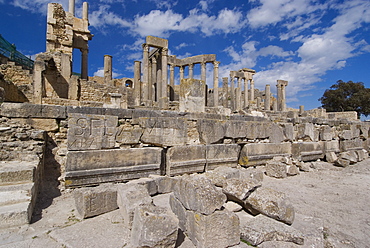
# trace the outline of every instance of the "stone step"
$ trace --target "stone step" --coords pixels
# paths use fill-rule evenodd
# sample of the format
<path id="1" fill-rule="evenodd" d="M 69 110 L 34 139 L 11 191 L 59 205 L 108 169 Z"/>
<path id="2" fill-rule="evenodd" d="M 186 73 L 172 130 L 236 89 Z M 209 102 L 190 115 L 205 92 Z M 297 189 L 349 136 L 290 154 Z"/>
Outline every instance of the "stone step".
<path id="1" fill-rule="evenodd" d="M 31 205 L 30 202 L 22 202 L 20 203 L 12 204 L 10 205 L 0 206 L 0 228 L 4 228 L 14 226 L 20 226 L 29 223 L 31 219 L 32 215 Z"/>
<path id="2" fill-rule="evenodd" d="M 0 164 L 0 185 L 7 185 L 16 184 L 20 182 L 33 182 L 35 174 L 35 170 L 38 162 L 13 161 L 1 161 Z"/>
<path id="3" fill-rule="evenodd" d="M 14 191 L 1 191 L 0 194 L 0 206 L 10 205 L 19 203 L 24 202 L 28 202 L 28 204 L 31 200 L 31 195 L 29 191 L 25 190 L 16 190 Z"/>

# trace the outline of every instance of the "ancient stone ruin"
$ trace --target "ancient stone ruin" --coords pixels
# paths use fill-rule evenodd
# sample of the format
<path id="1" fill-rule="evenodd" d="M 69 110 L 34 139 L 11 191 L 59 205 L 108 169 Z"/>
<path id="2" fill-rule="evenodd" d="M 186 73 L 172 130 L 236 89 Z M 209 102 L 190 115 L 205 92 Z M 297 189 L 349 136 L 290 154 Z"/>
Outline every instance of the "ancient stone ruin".
<path id="1" fill-rule="evenodd" d="M 1 227 L 17 226 L 30 222 L 39 193 L 55 188 L 61 191 L 74 189 L 77 210 L 81 218 L 93 217 L 119 208 L 127 227 L 131 230 L 130 245 L 134 247 L 179 247 L 180 242 L 188 242 L 189 247 L 237 247 L 242 239 L 255 246 L 267 241 L 283 241 L 303 245 L 304 234 L 290 226 L 294 221 L 294 208 L 283 193 L 263 186 L 263 175 L 282 178 L 310 170 L 308 162 L 321 160 L 345 167 L 368 158 L 370 125 L 357 119 L 357 112 L 326 113 L 324 109 L 304 110 L 303 105 L 299 110 L 287 108 L 285 93 L 288 81 L 277 80 L 277 99 L 272 96 L 269 83 L 263 91 L 254 88 L 254 70 L 245 68 L 230 71 L 230 77 L 223 78 L 221 88 L 218 72 L 219 63 L 214 53 L 179 59 L 174 55 L 168 55 L 168 40 L 148 35 L 143 46 L 143 60 L 134 62 L 134 78 L 112 79 L 112 56 L 104 55 L 104 78 L 88 78 L 88 43 L 93 37 L 88 28 L 88 3 L 83 3 L 82 19 L 74 17 L 75 1 L 70 0 L 69 11 L 65 11 L 60 4 L 52 3 L 48 5 L 46 52 L 37 55 L 33 71 L 27 71 L 12 61 L 1 57 L 0 74 L 0 189 L 1 200 L 0 209 Z M 80 76 L 72 74 L 72 51 L 76 48 L 81 51 L 82 63 Z M 206 82 L 206 63 L 213 64 L 213 83 Z M 194 64 L 201 64 L 201 79 L 194 79 Z M 180 82 L 175 82 L 175 67 L 179 67 Z M 184 75 L 184 67 L 188 67 L 189 75 Z"/>

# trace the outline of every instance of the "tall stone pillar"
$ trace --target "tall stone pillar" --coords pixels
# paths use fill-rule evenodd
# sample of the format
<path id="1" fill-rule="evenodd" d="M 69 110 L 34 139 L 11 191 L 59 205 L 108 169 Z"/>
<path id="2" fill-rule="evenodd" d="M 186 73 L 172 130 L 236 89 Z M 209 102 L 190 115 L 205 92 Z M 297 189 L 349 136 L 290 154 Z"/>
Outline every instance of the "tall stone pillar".
<path id="1" fill-rule="evenodd" d="M 204 81 L 204 82 L 207 86 L 206 81 L 206 64 L 207 63 L 203 62 L 201 64 L 201 80 Z"/>
<path id="2" fill-rule="evenodd" d="M 112 56 L 108 55 L 104 55 L 104 83 L 106 84 L 110 84 L 112 80 Z"/>
<path id="3" fill-rule="evenodd" d="M 234 77 L 230 75 L 231 93 L 230 91 L 231 104 L 231 108 L 233 112 L 235 109 L 235 90 Z"/>
<path id="4" fill-rule="evenodd" d="M 255 80 L 251 79 L 250 84 L 250 100 L 253 101 L 254 101 L 254 81 Z"/>
<path id="5" fill-rule="evenodd" d="M 278 111 L 286 111 L 286 98 L 285 87 L 288 85 L 288 81 L 282 80 L 277 80 L 277 107 Z"/>
<path id="6" fill-rule="evenodd" d="M 189 64 L 189 78 L 192 79 L 193 79 L 193 69 L 194 65 L 193 64 Z"/>
<path id="7" fill-rule="evenodd" d="M 38 104 L 42 104 L 43 90 L 43 72 L 45 69 L 45 63 L 46 62 L 37 60 L 37 56 L 36 59 L 34 63 L 33 82 L 33 103 Z"/>
<path id="8" fill-rule="evenodd" d="M 223 99 L 222 101 L 223 107 L 228 108 L 228 100 L 229 96 L 228 91 L 228 79 L 227 77 L 223 77 L 222 79 L 223 83 Z"/>
<path id="9" fill-rule="evenodd" d="M 179 67 L 180 77 L 180 84 L 182 81 L 183 78 L 184 80 L 184 67 L 182 66 Z"/>
<path id="10" fill-rule="evenodd" d="M 247 108 L 249 105 L 249 98 L 248 93 L 249 95 L 248 88 L 248 79 L 244 78 L 244 108 Z"/>
<path id="11" fill-rule="evenodd" d="M 258 97 L 256 98 L 257 110 L 260 110 L 261 106 L 261 97 Z"/>
<path id="12" fill-rule="evenodd" d="M 174 70 L 174 66 L 172 63 L 170 66 L 170 101 L 174 101 L 174 83 L 175 79 Z"/>
<path id="13" fill-rule="evenodd" d="M 299 108 L 299 115 L 302 115 L 304 112 L 304 105 L 300 105 Z"/>
<path id="14" fill-rule="evenodd" d="M 213 65 L 214 65 L 213 85 L 214 91 L 214 107 L 217 107 L 219 104 L 219 90 L 218 86 L 219 80 L 219 61 L 214 61 Z"/>
<path id="15" fill-rule="evenodd" d="M 164 97 L 167 99 L 164 100 L 168 100 L 167 97 L 167 93 L 168 77 L 168 48 L 162 48 L 162 60 L 161 58 L 162 64 L 162 80 L 161 95 L 162 99 Z"/>
<path id="16" fill-rule="evenodd" d="M 270 86 L 268 83 L 265 87 L 265 98 L 264 107 L 265 111 L 270 111 L 271 99 L 271 91 Z"/>
<path id="17" fill-rule="evenodd" d="M 155 57 L 152 57 L 151 68 L 151 79 L 149 80 L 148 89 L 148 100 L 153 100 L 155 99 L 154 94 L 157 92 L 153 92 L 153 88 L 156 88 L 158 92 L 158 88 L 157 71 L 157 61 Z M 155 87 L 152 86 L 156 85 L 155 86 Z"/>
<path id="18" fill-rule="evenodd" d="M 75 0 L 69 0 L 69 7 L 68 12 L 72 14 L 74 17 L 75 15 Z"/>
<path id="19" fill-rule="evenodd" d="M 81 49 L 82 56 L 81 63 L 81 79 L 89 80 L 88 79 L 88 49 Z"/>
<path id="20" fill-rule="evenodd" d="M 142 90 L 142 102 L 146 102 L 149 98 L 148 97 L 149 77 L 149 47 L 148 45 L 144 43 L 142 46 L 143 48 L 143 62 L 142 67 L 143 65 L 143 72 L 142 85 L 143 83 Z"/>
<path id="21" fill-rule="evenodd" d="M 238 85 L 236 89 L 236 99 L 235 104 L 236 102 L 235 106 L 236 110 L 240 110 L 241 108 L 241 79 L 239 76 L 237 79 Z"/>
<path id="22" fill-rule="evenodd" d="M 88 2 L 83 2 L 83 18 L 84 20 L 88 20 Z"/>
<path id="23" fill-rule="evenodd" d="M 136 106 L 139 106 L 141 102 L 141 66 L 141 62 L 139 61 L 135 61 L 134 64 L 134 101 Z"/>

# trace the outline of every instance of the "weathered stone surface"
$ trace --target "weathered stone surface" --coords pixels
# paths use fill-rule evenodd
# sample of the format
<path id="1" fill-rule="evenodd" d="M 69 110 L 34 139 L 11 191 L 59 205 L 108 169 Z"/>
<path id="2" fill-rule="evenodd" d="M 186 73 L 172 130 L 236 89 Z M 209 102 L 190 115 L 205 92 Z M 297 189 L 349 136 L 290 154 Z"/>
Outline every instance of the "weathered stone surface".
<path id="1" fill-rule="evenodd" d="M 223 207 L 227 210 L 233 212 L 237 212 L 242 210 L 242 206 L 237 203 L 236 203 L 232 201 L 229 201 L 225 203 Z"/>
<path id="2" fill-rule="evenodd" d="M 206 177 L 215 185 L 221 187 L 222 187 L 226 184 L 226 180 L 230 178 L 239 178 L 240 176 L 240 170 L 238 169 L 225 166 L 220 166 L 211 171 L 206 172 L 204 175 Z"/>
<path id="3" fill-rule="evenodd" d="M 240 241 L 239 218 L 233 213 L 224 209 L 223 211 L 217 211 L 210 215 L 204 215 L 196 212 L 190 211 L 186 211 L 187 222 L 186 223 L 186 233 L 195 246 L 201 248 L 211 247 L 218 248 L 222 248 L 232 246 L 238 244 Z"/>
<path id="4" fill-rule="evenodd" d="M 272 161 L 268 161 L 266 165 L 266 175 L 271 177 L 280 178 L 286 178 L 287 176 L 287 168 L 286 164 L 275 160 L 270 160 Z"/>
<path id="5" fill-rule="evenodd" d="M 199 136 L 201 143 L 206 144 L 210 144 L 215 143 L 220 141 L 226 136 L 225 133 L 225 123 L 224 121 L 207 119 L 202 119 L 197 121 L 197 131 L 198 129 Z"/>
<path id="6" fill-rule="evenodd" d="M 324 152 L 332 152 L 339 153 L 340 151 L 339 145 L 339 141 L 337 140 L 333 140 L 329 141 L 326 141 L 322 142 L 323 146 L 322 144 Z"/>
<path id="7" fill-rule="evenodd" d="M 202 145 L 193 145 L 189 146 L 177 146 L 169 148 L 166 154 L 166 174 L 171 176 L 175 175 L 179 175 L 187 173 L 203 172 L 205 170 L 206 160 L 206 146 Z"/>
<path id="8" fill-rule="evenodd" d="M 358 159 L 359 162 L 364 160 L 368 158 L 369 156 L 368 152 L 364 149 L 360 150 L 356 150 L 356 152 Z"/>
<path id="9" fill-rule="evenodd" d="M 354 150 L 359 150 L 363 149 L 363 143 L 361 139 L 359 138 L 354 138 L 356 139 L 348 140 L 340 140 L 339 147 L 340 145 L 340 151 L 345 152 L 345 151 Z"/>
<path id="10" fill-rule="evenodd" d="M 326 151 L 325 156 L 327 162 L 332 163 L 336 162 L 336 161 L 338 158 L 335 152 L 327 152 Z"/>
<path id="11" fill-rule="evenodd" d="M 68 138 L 68 150 L 93 150 L 105 148 L 114 148 L 115 144 L 115 138 L 117 130 L 118 116 L 96 115 L 82 114 L 74 113 L 70 113 L 68 121 L 68 132 L 67 136 Z"/>
<path id="12" fill-rule="evenodd" d="M 0 217 L 1 221 L 0 226 L 1 228 L 5 228 L 13 226 L 19 226 L 27 224 L 31 221 L 32 213 L 32 209 L 29 202 L 21 202 L 19 203 L 2 206 L 0 208 Z"/>
<path id="13" fill-rule="evenodd" d="M 319 159 L 323 159 L 324 155 L 322 146 L 320 142 L 298 142 L 296 143 L 292 143 L 292 155 L 294 159 L 305 161 L 311 161 Z"/>
<path id="14" fill-rule="evenodd" d="M 187 210 L 192 210 L 207 215 L 212 214 L 216 209 L 221 209 L 222 205 L 226 202 L 226 196 L 223 194 L 221 189 L 217 189 L 210 181 L 204 177 L 198 176 L 192 176 L 184 175 L 177 183 L 174 188 L 174 192 L 175 196 L 183 205 Z"/>
<path id="15" fill-rule="evenodd" d="M 269 160 L 276 156 L 287 156 L 291 154 L 291 144 L 289 143 L 274 144 L 270 143 L 256 143 L 254 144 L 246 144 L 242 149 L 240 153 L 239 160 L 239 164 L 245 166 L 249 166 L 267 163 L 265 162 Z"/>
<path id="16" fill-rule="evenodd" d="M 273 123 L 271 126 L 269 137 L 270 142 L 273 143 L 280 143 L 284 141 L 285 139 L 283 126 L 282 128 L 280 125 Z"/>
<path id="17" fill-rule="evenodd" d="M 288 176 L 292 176 L 297 175 L 299 174 L 299 170 L 297 166 L 293 164 L 292 165 L 288 165 L 286 166 L 287 174 Z"/>
<path id="18" fill-rule="evenodd" d="M 194 112 L 203 113 L 205 110 L 206 89 L 206 85 L 204 81 L 193 79 L 182 79 L 181 81 L 180 88 L 180 92 L 179 99 L 180 103 L 179 106 L 179 110 L 182 112 Z"/>
<path id="19" fill-rule="evenodd" d="M 178 178 L 176 177 L 163 176 L 155 175 L 150 175 L 150 178 L 153 178 L 157 186 L 157 190 L 159 194 L 164 194 L 168 193 L 173 192 L 174 188 L 175 185 L 178 180 Z"/>
<path id="20" fill-rule="evenodd" d="M 4 102 L 1 106 L 0 115 L 8 117 L 30 118 L 51 118 L 66 119 L 66 106 L 49 105 L 45 105 L 25 103 L 16 103 Z"/>
<path id="21" fill-rule="evenodd" d="M 302 139 L 305 141 L 315 141 L 314 126 L 312 123 L 302 123 L 304 124 L 299 124 L 298 127 L 297 139 Z"/>
<path id="22" fill-rule="evenodd" d="M 294 214 L 295 212 L 293 207 L 290 203 L 286 197 L 284 193 L 273 190 L 273 189 L 261 187 L 252 192 L 249 196 L 244 202 L 244 207 L 254 214 L 261 213 L 267 216 L 280 221 L 288 224 L 292 224 L 294 220 Z"/>
<path id="23" fill-rule="evenodd" d="M 292 123 L 286 123 L 282 124 L 284 128 L 283 130 L 286 142 L 287 141 L 293 141 L 294 139 L 294 128 Z"/>
<path id="24" fill-rule="evenodd" d="M 16 120 L 18 123 L 30 125 L 33 128 L 42 130 L 50 132 L 54 132 L 58 130 L 59 128 L 59 126 L 56 120 L 57 119 L 41 118 L 15 118 L 12 120 Z"/>
<path id="25" fill-rule="evenodd" d="M 67 153 L 66 168 L 66 186 L 70 187 L 100 183 L 105 182 L 124 181 L 130 179 L 135 179 L 143 177 L 146 177 L 151 174 L 160 174 L 162 150 L 161 148 L 148 147 L 149 148 L 133 148 L 125 149 L 105 150 L 83 151 L 70 151 Z"/>
<path id="26" fill-rule="evenodd" d="M 239 216 L 243 214 L 242 212 L 238 215 L 240 218 L 240 235 L 241 239 L 247 241 L 252 245 L 256 246 L 266 241 L 279 241 L 292 242 L 300 245 L 304 245 L 304 236 L 301 232 L 290 226 L 288 226 L 280 222 L 274 220 L 263 215 L 259 215 L 253 218 L 246 219 Z"/>
<path id="27" fill-rule="evenodd" d="M 338 158 L 340 159 L 344 159 L 350 161 L 351 164 L 355 163 L 359 160 L 358 159 L 357 155 L 355 151 L 346 151 L 348 152 L 343 152 L 339 154 Z"/>
<path id="28" fill-rule="evenodd" d="M 338 158 L 335 163 L 335 165 L 342 167 L 348 167 L 350 165 L 350 161 L 346 159 L 340 158 Z"/>
<path id="29" fill-rule="evenodd" d="M 176 242 L 178 234 L 178 219 L 172 214 L 168 212 L 168 209 L 152 205 L 140 205 L 135 210 L 131 234 L 131 247 L 175 247 Z"/>
<path id="30" fill-rule="evenodd" d="M 179 227 L 184 233 L 186 230 L 186 223 L 187 221 L 186 210 L 182 203 L 177 199 L 173 193 L 170 194 L 169 202 L 172 212 L 176 215 L 179 221 Z"/>
<path id="31" fill-rule="evenodd" d="M 329 126 L 323 126 L 320 130 L 320 140 L 325 141 L 331 141 L 333 138 L 333 132 L 331 127 Z"/>
<path id="32" fill-rule="evenodd" d="M 35 171 L 37 166 L 37 162 L 5 161 L 1 161 L 0 164 L 0 184 L 18 183 L 21 182 L 33 182 L 34 178 Z"/>
<path id="33" fill-rule="evenodd" d="M 225 137 L 232 138 L 245 138 L 247 133 L 247 127 L 246 122 L 242 121 L 226 121 L 228 122 L 224 122 L 225 130 Z"/>
<path id="34" fill-rule="evenodd" d="M 242 179 L 246 178 L 250 178 L 255 180 L 259 182 L 262 182 L 264 177 L 264 168 L 260 167 L 255 168 L 251 167 L 247 168 L 241 168 L 239 169 L 240 173 L 240 178 Z"/>
<path id="35" fill-rule="evenodd" d="M 152 118 L 142 117 L 144 118 L 139 118 L 140 125 L 144 130 L 140 140 L 144 143 L 153 144 L 159 146 L 178 146 L 185 145 L 187 141 L 187 124 L 185 118 L 166 118 L 164 117 Z"/>
<path id="36" fill-rule="evenodd" d="M 118 208 L 117 201 L 117 190 L 116 185 L 112 184 L 103 184 L 99 186 L 92 188 L 80 188 L 75 190 L 74 193 L 76 208 L 81 218 L 86 218 L 98 215 L 112 211 Z"/>
<path id="37" fill-rule="evenodd" d="M 238 162 L 238 158 L 240 151 L 241 147 L 239 145 L 235 144 L 217 144 L 213 145 L 207 145 L 206 148 L 206 170 L 209 170 L 214 168 L 218 166 L 237 166 Z"/>
<path id="38" fill-rule="evenodd" d="M 311 169 L 309 165 L 309 163 L 305 163 L 301 161 L 296 164 L 300 171 L 309 172 Z"/>
<path id="39" fill-rule="evenodd" d="M 117 191 L 117 204 L 124 219 L 125 224 L 127 224 L 131 228 L 134 217 L 134 212 L 137 207 L 144 204 L 152 204 L 152 199 L 149 194 L 146 187 L 142 185 L 138 184 L 123 184 L 118 186 Z"/>
<path id="40" fill-rule="evenodd" d="M 271 129 L 271 125 L 273 125 L 269 122 L 247 122 L 245 123 L 247 131 L 246 138 L 251 139 L 263 139 L 268 138 L 271 133 L 270 131 Z"/>
<path id="41" fill-rule="evenodd" d="M 141 178 L 139 179 L 133 180 L 128 182 L 127 184 L 139 184 L 145 186 L 147 188 L 149 195 L 151 195 L 152 196 L 157 194 L 158 192 L 158 190 L 156 182 L 153 178 Z"/>
<path id="42" fill-rule="evenodd" d="M 135 126 L 127 125 L 123 125 L 117 128 L 117 132 L 115 138 L 116 142 L 123 144 L 138 144 L 140 141 L 141 136 L 143 133 L 143 129 L 139 127 Z"/>
<path id="43" fill-rule="evenodd" d="M 261 186 L 262 184 L 258 182 L 255 180 L 247 178 L 243 179 L 235 178 L 230 178 L 226 180 L 222 190 L 229 200 L 240 202 L 243 202 L 256 188 Z"/>
<path id="44" fill-rule="evenodd" d="M 4 88 L 0 87 L 0 104 L 2 104 L 4 102 L 5 98 L 5 92 Z"/>

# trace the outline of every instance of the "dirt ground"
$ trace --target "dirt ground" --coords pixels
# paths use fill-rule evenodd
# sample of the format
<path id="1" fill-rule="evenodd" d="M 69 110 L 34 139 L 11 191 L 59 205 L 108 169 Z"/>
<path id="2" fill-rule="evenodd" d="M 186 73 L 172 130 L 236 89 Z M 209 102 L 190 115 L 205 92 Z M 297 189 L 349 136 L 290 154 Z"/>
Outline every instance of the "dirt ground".
<path id="1" fill-rule="evenodd" d="M 272 188 L 286 193 L 294 207 L 296 213 L 321 219 L 323 223 L 324 231 L 324 237 L 326 240 L 326 247 L 356 247 L 361 248 L 370 247 L 370 159 L 361 162 L 345 168 L 336 167 L 327 163 L 317 163 L 318 168 L 310 172 L 302 172 L 297 176 L 290 177 L 283 179 L 276 179 L 268 177 L 264 178 L 263 186 Z"/>
<path id="2" fill-rule="evenodd" d="M 265 176 L 262 187 L 270 187 L 286 193 L 294 207 L 297 215 L 314 217 L 324 229 L 325 248 L 338 247 L 354 247 L 363 248 L 370 247 L 370 159 L 345 168 L 336 167 L 327 163 L 318 163 L 313 171 L 307 172 L 302 172 L 298 175 L 282 179 L 276 179 Z M 33 224 L 0 230 L 0 248 L 21 247 L 127 247 L 129 234 L 120 215 L 118 210 L 93 218 L 81 221 L 76 218 L 76 213 L 72 191 L 61 192 L 51 190 L 52 194 L 44 195 L 44 204 L 38 205 Z M 48 186 L 53 187 L 51 181 Z M 318 247 L 310 245 L 305 247 Z"/>

